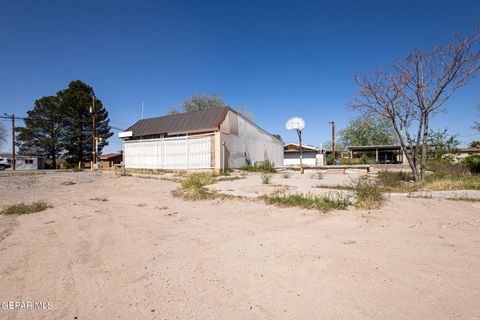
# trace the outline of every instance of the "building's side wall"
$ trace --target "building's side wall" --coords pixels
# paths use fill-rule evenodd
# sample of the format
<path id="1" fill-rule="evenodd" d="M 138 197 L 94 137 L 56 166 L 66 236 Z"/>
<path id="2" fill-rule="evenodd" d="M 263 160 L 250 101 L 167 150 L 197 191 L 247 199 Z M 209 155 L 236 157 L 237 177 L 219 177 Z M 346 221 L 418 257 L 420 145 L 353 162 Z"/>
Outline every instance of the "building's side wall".
<path id="1" fill-rule="evenodd" d="M 295 152 L 293 153 L 285 153 L 284 156 L 284 160 L 283 164 L 286 166 L 296 166 L 300 165 L 300 153 Z M 313 166 L 317 165 L 317 161 L 316 157 L 317 153 L 313 152 L 309 152 L 307 153 L 303 153 L 302 156 L 302 164 L 305 165 L 309 166 Z"/>
<path id="2" fill-rule="evenodd" d="M 185 137 L 158 139 L 130 140 L 124 142 L 124 163 L 126 168 L 153 169 L 176 169 L 180 170 L 187 169 L 205 169 L 212 168 L 214 164 L 212 160 L 214 135 L 204 135 L 197 137 Z"/>
<path id="3" fill-rule="evenodd" d="M 220 132 L 217 134 L 220 138 L 216 146 L 216 168 L 220 169 L 224 167 L 229 168 L 237 168 L 246 165 L 269 161 L 275 166 L 283 166 L 283 143 L 257 127 L 242 117 L 233 112 L 229 111 L 224 122 L 220 125 Z M 225 150 L 223 150 L 223 143 L 225 143 Z M 225 152 L 225 159 L 223 155 Z"/>
<path id="4" fill-rule="evenodd" d="M 18 158 L 17 156 L 16 160 L 16 164 L 15 169 L 18 170 L 34 170 L 43 169 L 39 162 L 40 159 L 35 157 L 27 158 Z"/>

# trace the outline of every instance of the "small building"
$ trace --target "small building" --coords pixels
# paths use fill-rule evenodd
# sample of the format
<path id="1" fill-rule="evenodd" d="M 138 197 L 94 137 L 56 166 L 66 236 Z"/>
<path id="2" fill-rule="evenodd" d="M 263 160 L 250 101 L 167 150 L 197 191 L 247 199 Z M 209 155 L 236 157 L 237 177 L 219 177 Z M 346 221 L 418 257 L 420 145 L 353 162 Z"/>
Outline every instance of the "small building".
<path id="1" fill-rule="evenodd" d="M 350 152 L 350 158 L 354 159 L 357 158 L 367 157 L 369 161 L 376 163 L 385 164 L 406 164 L 407 160 L 404 154 L 400 145 L 372 145 L 370 146 L 348 146 L 347 148 Z"/>
<path id="2" fill-rule="evenodd" d="M 459 148 L 456 153 L 456 157 L 458 161 L 460 161 L 466 158 L 467 156 L 475 154 L 480 154 L 480 148 L 476 148 L 469 147 L 465 148 Z"/>
<path id="3" fill-rule="evenodd" d="M 40 156 L 35 156 L 15 155 L 15 170 L 38 170 L 45 169 L 45 158 Z M 13 170 L 13 158 L 11 153 L 4 153 L 0 155 L 0 156 L 9 160 L 11 167 L 6 170 Z"/>
<path id="4" fill-rule="evenodd" d="M 323 157 L 323 153 L 320 152 L 320 149 L 314 146 L 306 145 L 302 144 L 302 164 L 306 166 L 315 166 L 324 164 Z M 300 145 L 296 143 L 288 143 L 284 145 L 284 159 L 283 164 L 286 166 L 300 166 Z"/>
<path id="5" fill-rule="evenodd" d="M 119 164 L 122 162 L 123 158 L 123 157 L 122 153 L 108 153 L 100 155 L 100 168 L 110 168 L 114 166 L 115 164 Z"/>
<path id="6" fill-rule="evenodd" d="M 275 166 L 281 166 L 283 162 L 283 142 L 231 108 L 226 107 L 194 112 L 176 114 L 154 118 L 139 120 L 124 132 L 119 133 L 119 137 L 124 140 L 123 149 L 123 159 L 125 168 L 163 169 L 176 169 L 180 170 L 193 169 L 212 169 L 237 168 L 247 165 L 254 165 L 260 163 L 269 163 Z"/>

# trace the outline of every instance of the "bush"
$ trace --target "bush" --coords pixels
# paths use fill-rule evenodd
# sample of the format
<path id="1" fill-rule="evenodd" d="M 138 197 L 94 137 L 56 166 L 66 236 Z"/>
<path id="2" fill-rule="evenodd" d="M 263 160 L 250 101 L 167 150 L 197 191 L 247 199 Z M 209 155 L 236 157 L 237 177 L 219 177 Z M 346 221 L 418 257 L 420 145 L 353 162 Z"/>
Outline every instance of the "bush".
<path id="1" fill-rule="evenodd" d="M 289 173 L 285 173 L 281 175 L 283 176 L 282 177 L 285 179 L 289 179 L 291 175 Z"/>
<path id="2" fill-rule="evenodd" d="M 427 170 L 431 171 L 435 172 L 434 173 L 437 177 L 454 176 L 459 176 L 469 172 L 467 166 L 463 163 L 449 163 L 442 161 L 429 161 L 427 164 Z"/>
<path id="3" fill-rule="evenodd" d="M 277 171 L 276 170 L 272 165 L 271 163 L 267 162 L 263 163 L 259 163 L 255 165 L 248 165 L 240 167 L 239 169 L 243 171 L 252 172 L 257 172 L 274 173 Z"/>
<path id="4" fill-rule="evenodd" d="M 332 154 L 328 154 L 326 158 L 326 164 L 329 165 L 333 165 L 334 163 L 334 159 Z"/>
<path id="5" fill-rule="evenodd" d="M 213 184 L 215 181 L 214 175 L 212 173 L 208 172 L 200 172 L 198 173 L 194 173 L 190 175 L 185 179 L 181 181 L 181 187 L 184 189 L 197 188 L 202 187 L 209 184 Z"/>
<path id="6" fill-rule="evenodd" d="M 357 165 L 362 163 L 361 158 L 342 158 L 339 160 L 341 165 Z"/>
<path id="7" fill-rule="evenodd" d="M 369 158 L 366 154 L 362 154 L 362 155 L 360 159 L 360 163 L 363 164 L 369 164 L 370 162 Z"/>
<path id="8" fill-rule="evenodd" d="M 467 156 L 464 160 L 464 163 L 470 172 L 471 173 L 476 175 L 480 174 L 480 154 L 475 154 Z"/>
<path id="9" fill-rule="evenodd" d="M 270 184 L 272 177 L 272 175 L 267 173 L 262 173 L 261 176 L 262 184 Z"/>
<path id="10" fill-rule="evenodd" d="M 188 200 L 196 200 L 212 198 L 214 194 L 204 187 L 204 186 L 215 182 L 215 178 L 213 174 L 209 172 L 201 172 L 199 173 L 194 173 L 190 175 L 181 181 L 181 185 L 177 189 L 172 192 L 173 196 L 177 197 L 181 197 Z"/>
<path id="11" fill-rule="evenodd" d="M 317 172 L 312 174 L 311 177 L 312 179 L 316 179 L 321 180 L 323 179 L 323 173 L 318 171 Z"/>
<path id="12" fill-rule="evenodd" d="M 407 182 L 411 180 L 412 180 L 412 176 L 408 173 L 401 171 L 399 172 L 381 171 L 377 174 L 379 184 L 385 187 L 394 188 L 399 187 L 402 183 L 403 182 Z"/>
<path id="13" fill-rule="evenodd" d="M 283 207 L 300 207 L 308 209 L 316 209 L 321 211 L 326 212 L 333 209 L 342 210 L 346 209 L 351 203 L 350 198 L 348 197 L 325 195 L 297 194 L 273 193 L 273 194 L 264 196 L 262 197 L 267 204 L 271 204 Z"/>
<path id="14" fill-rule="evenodd" d="M 371 183 L 361 181 L 356 184 L 354 188 L 355 196 L 355 202 L 354 204 L 356 208 L 363 209 L 375 209 L 379 208 L 383 200 L 383 195 L 381 189 L 378 185 Z"/>
<path id="15" fill-rule="evenodd" d="M 22 202 L 18 204 L 8 206 L 4 207 L 0 213 L 9 215 L 10 214 L 26 214 L 44 211 L 45 210 L 49 208 L 53 208 L 53 206 L 43 201 L 37 201 L 39 202 L 34 202 L 30 204 L 26 204 Z"/>

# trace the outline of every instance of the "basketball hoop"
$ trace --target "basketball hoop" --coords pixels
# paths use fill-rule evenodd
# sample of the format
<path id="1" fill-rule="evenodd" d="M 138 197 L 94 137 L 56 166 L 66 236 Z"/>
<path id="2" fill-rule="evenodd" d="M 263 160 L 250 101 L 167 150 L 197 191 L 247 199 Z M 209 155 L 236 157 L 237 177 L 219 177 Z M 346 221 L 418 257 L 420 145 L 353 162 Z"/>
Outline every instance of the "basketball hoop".
<path id="1" fill-rule="evenodd" d="M 302 174 L 304 173 L 302 160 L 303 154 L 302 149 L 302 145 L 301 130 L 305 128 L 305 122 L 302 118 L 296 117 L 294 117 L 289 119 L 286 123 L 286 129 L 289 130 L 296 130 L 299 138 L 300 154 L 300 173 Z"/>

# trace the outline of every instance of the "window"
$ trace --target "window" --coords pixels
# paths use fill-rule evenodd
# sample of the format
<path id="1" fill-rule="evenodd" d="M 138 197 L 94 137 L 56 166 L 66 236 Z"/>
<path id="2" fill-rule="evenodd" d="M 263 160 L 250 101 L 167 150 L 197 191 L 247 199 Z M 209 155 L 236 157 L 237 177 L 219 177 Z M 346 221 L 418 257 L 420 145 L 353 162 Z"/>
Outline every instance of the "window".
<path id="1" fill-rule="evenodd" d="M 33 159 L 25 159 L 25 164 L 33 164 Z"/>

